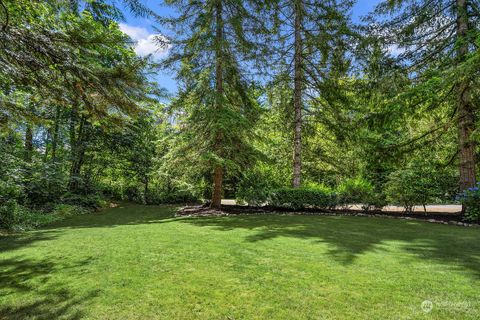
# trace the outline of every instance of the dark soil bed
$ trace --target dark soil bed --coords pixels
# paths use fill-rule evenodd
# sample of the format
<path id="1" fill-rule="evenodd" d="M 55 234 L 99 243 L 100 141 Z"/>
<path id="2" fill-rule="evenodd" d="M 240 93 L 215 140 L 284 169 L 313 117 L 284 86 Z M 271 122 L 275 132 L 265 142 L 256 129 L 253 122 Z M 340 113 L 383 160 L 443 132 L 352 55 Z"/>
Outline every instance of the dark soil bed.
<path id="1" fill-rule="evenodd" d="M 412 213 L 396 212 L 387 212 L 379 210 L 366 211 L 343 209 L 330 210 L 310 208 L 296 209 L 282 208 L 266 206 L 261 207 L 232 205 L 223 205 L 220 210 L 211 208 L 206 205 L 198 205 L 194 206 L 187 206 L 179 210 L 176 214 L 178 216 L 221 216 L 247 214 L 278 214 L 321 215 L 361 216 L 378 217 L 418 220 L 423 220 L 435 223 L 451 224 L 467 226 L 472 226 L 477 224 L 464 221 L 464 217 L 460 214 L 447 213 L 443 212 Z"/>

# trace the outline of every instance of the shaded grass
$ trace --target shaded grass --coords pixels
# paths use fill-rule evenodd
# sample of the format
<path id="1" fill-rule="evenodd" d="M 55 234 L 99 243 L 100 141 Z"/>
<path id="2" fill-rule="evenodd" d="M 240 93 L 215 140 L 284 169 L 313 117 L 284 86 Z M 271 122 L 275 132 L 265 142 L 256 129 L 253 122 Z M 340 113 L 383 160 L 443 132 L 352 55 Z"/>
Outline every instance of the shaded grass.
<path id="1" fill-rule="evenodd" d="M 305 216 L 240 216 L 201 218 L 173 218 L 174 207 L 127 206 L 91 215 L 77 216 L 34 232 L 0 237 L 0 319 L 268 319 L 476 319 L 480 318 L 480 229 L 380 218 Z M 431 313 L 424 313 L 420 307 L 423 300 L 432 300 L 434 307 Z"/>

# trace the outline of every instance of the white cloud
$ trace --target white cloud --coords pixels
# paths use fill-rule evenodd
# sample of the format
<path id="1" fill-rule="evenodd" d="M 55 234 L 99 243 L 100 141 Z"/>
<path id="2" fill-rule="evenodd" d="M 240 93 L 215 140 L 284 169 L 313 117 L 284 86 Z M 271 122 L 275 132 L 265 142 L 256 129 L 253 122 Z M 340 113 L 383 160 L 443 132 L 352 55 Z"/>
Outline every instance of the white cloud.
<path id="1" fill-rule="evenodd" d="M 135 41 L 148 37 L 149 33 L 147 29 L 140 27 L 132 26 L 127 24 L 121 23 L 119 25 L 120 30 L 129 36 Z"/>
<path id="2" fill-rule="evenodd" d="M 128 25 L 129 24 L 120 23 L 119 26 L 121 31 L 131 37 L 136 43 L 134 49 L 139 56 L 143 56 L 152 55 L 154 59 L 160 59 L 164 57 L 168 54 L 169 49 L 168 45 L 166 48 L 160 47 L 157 40 L 163 36 L 156 34 L 152 34 L 145 28 Z"/>

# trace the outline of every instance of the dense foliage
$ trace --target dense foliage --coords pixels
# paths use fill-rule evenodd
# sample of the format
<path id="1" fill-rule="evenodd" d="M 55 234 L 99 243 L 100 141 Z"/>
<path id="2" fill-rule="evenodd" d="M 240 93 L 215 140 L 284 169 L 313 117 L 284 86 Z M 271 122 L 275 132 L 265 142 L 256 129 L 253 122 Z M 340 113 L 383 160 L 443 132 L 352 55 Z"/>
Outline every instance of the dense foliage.
<path id="1" fill-rule="evenodd" d="M 217 209 L 223 196 L 256 205 L 269 204 L 292 208 L 347 208 L 357 203 L 367 210 L 397 203 L 410 212 L 413 206 L 434 203 L 464 203 L 469 219 L 478 219 L 478 191 L 476 185 L 478 156 L 478 119 L 480 54 L 479 11 L 475 1 L 383 1 L 363 22 L 355 25 L 350 14 L 354 1 L 321 1 L 198 1 L 168 0 L 164 4 L 176 13 L 172 16 L 150 10 L 138 0 L 54 1 L 1 0 L 0 18 L 0 227 L 33 227 L 50 219 L 102 208 L 112 199 L 154 204 L 207 200 Z M 160 64 L 149 57 L 139 57 L 134 50 L 135 43 L 118 27 L 124 10 L 151 17 L 162 36 L 156 37 L 157 45 L 170 53 Z M 167 100 L 160 85 L 152 80 L 159 67 L 175 72 L 179 91 Z"/>
<path id="2" fill-rule="evenodd" d="M 1 109 L 0 154 L 2 165 L 0 171 L 0 227 L 31 227 L 52 216 L 66 216 L 62 213 L 56 214 L 58 205 L 80 206 L 71 212 L 84 213 L 82 208 L 97 209 L 105 205 L 105 196 L 123 199 L 145 201 L 144 197 L 136 199 L 129 190 L 143 186 L 143 193 L 148 193 L 149 177 L 153 169 L 156 150 L 156 122 L 161 119 L 154 112 L 162 107 L 156 98 L 161 94 L 155 83 L 150 82 L 147 76 L 151 68 L 149 59 L 138 57 L 132 48 L 131 39 L 120 30 L 118 23 L 106 13 L 114 13 L 116 8 L 104 3 L 104 14 L 97 10 L 100 3 L 88 2 L 72 7 L 61 1 L 40 1 L 36 3 L 24 0 L 3 2 L 6 21 L 0 34 L 2 49 L 0 53 L 0 105 Z"/>
<path id="3" fill-rule="evenodd" d="M 296 209 L 312 208 L 315 209 L 350 209 L 353 204 L 361 205 L 361 209 L 367 211 L 375 209 L 381 209 L 385 203 L 381 196 L 374 192 L 373 186 L 367 181 L 359 177 L 346 180 L 334 188 L 319 184 L 313 184 L 300 188 L 287 187 L 270 189 L 269 188 L 251 189 L 247 191 L 240 189 L 238 200 L 251 204 L 262 205 L 268 205 L 279 208 Z"/>
<path id="4" fill-rule="evenodd" d="M 327 188 L 281 188 L 283 189 L 274 190 L 269 199 L 270 204 L 276 207 L 280 207 L 294 209 L 298 209 L 310 207 L 324 209 L 334 208 L 336 204 L 336 196 L 332 191 Z"/>
<path id="5" fill-rule="evenodd" d="M 470 188 L 466 190 L 458 196 L 458 200 L 459 200 L 466 206 L 466 210 L 465 215 L 466 219 L 470 221 L 479 222 L 480 220 L 480 182 L 474 187 Z"/>

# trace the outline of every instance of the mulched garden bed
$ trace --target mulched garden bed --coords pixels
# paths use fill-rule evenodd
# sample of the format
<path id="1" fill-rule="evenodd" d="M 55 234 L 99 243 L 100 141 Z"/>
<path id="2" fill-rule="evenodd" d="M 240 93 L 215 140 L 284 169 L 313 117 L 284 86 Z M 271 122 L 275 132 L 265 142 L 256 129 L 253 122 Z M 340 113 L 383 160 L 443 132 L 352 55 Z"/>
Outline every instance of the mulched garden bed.
<path id="1" fill-rule="evenodd" d="M 463 221 L 463 216 L 460 214 L 456 214 L 441 212 L 415 213 L 393 212 L 387 212 L 379 210 L 366 211 L 345 209 L 327 210 L 321 210 L 313 208 L 306 208 L 297 210 L 284 208 L 279 208 L 267 206 L 260 207 L 232 205 L 223 205 L 221 210 L 211 208 L 207 205 L 197 205 L 193 206 L 187 206 L 177 211 L 176 216 L 191 217 L 225 216 L 234 215 L 243 215 L 247 214 L 258 215 L 266 214 L 297 215 L 341 216 L 379 217 L 423 221 L 432 223 L 456 225 L 467 227 L 476 226 L 480 226 L 479 224 Z"/>

